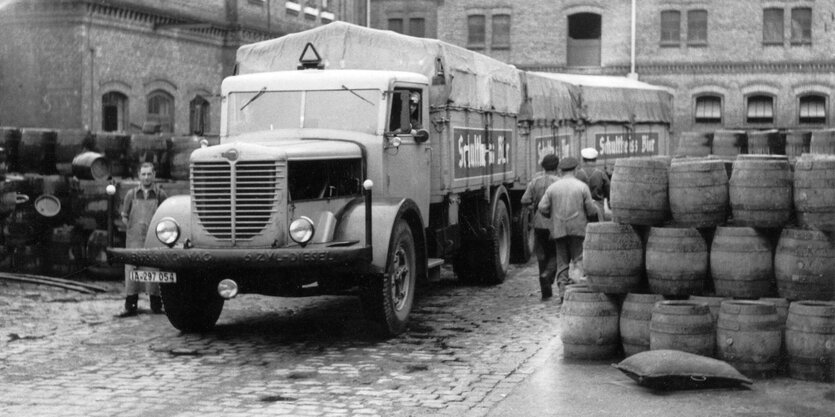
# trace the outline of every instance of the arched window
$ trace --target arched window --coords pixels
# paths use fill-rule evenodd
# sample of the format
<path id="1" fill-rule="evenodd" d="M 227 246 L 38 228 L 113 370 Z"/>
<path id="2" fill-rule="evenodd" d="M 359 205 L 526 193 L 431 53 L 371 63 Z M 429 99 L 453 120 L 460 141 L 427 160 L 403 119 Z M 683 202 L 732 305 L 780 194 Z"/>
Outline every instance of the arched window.
<path id="1" fill-rule="evenodd" d="M 747 106 L 746 119 L 747 123 L 774 123 L 774 101 L 773 97 L 765 95 L 752 95 L 747 98 Z"/>
<path id="2" fill-rule="evenodd" d="M 174 98 L 167 92 L 160 90 L 155 90 L 148 95 L 148 107 L 146 123 L 150 125 L 159 125 L 158 131 L 172 133 L 174 130 Z"/>
<path id="3" fill-rule="evenodd" d="M 189 130 L 191 134 L 202 135 L 205 133 L 210 131 L 210 106 L 207 100 L 200 96 L 196 96 L 190 103 L 190 125 Z"/>
<path id="4" fill-rule="evenodd" d="M 695 123 L 722 123 L 722 101 L 720 96 L 714 95 L 704 95 L 702 96 L 696 97 L 695 106 Z"/>
<path id="5" fill-rule="evenodd" d="M 107 92 L 102 97 L 102 131 L 108 132 L 115 131 L 125 131 L 127 118 L 127 96 L 118 92 Z"/>
<path id="6" fill-rule="evenodd" d="M 567 66 L 600 66 L 601 62 L 601 44 L 602 22 L 601 15 L 593 13 L 578 13 L 568 16 L 568 31 Z"/>
<path id="7" fill-rule="evenodd" d="M 799 101 L 799 124 L 826 124 L 826 97 L 822 95 L 813 95 L 800 96 Z"/>

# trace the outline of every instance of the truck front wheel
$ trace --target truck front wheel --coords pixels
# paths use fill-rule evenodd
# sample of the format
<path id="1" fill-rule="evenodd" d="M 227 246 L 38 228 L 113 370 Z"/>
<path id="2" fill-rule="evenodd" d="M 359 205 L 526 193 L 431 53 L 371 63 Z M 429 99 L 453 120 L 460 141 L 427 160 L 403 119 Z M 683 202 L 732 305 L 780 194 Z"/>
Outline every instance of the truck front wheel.
<path id="1" fill-rule="evenodd" d="M 184 273 L 180 272 L 178 278 L 178 283 L 160 285 L 165 312 L 171 324 L 179 330 L 186 333 L 207 331 L 213 328 L 218 319 L 224 304 L 224 299 L 218 295 L 216 285 L 213 280 L 205 279 L 203 274 L 195 273 Z"/>
<path id="2" fill-rule="evenodd" d="M 400 219 L 396 224 L 390 243 L 385 275 L 372 275 L 367 287 L 362 295 L 362 304 L 367 317 L 380 324 L 387 336 L 394 336 L 403 332 L 413 305 L 416 282 L 416 250 L 413 235 L 407 223 Z"/>

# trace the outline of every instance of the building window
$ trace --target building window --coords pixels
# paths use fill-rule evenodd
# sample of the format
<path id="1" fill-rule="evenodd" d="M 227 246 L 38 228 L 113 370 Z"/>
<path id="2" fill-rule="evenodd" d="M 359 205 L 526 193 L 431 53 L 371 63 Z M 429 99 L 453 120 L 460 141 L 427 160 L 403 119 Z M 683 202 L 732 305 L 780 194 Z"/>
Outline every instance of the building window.
<path id="1" fill-rule="evenodd" d="M 425 18 L 410 18 L 409 21 L 409 35 L 416 37 L 425 37 Z"/>
<path id="2" fill-rule="evenodd" d="M 791 10 L 791 43 L 794 45 L 810 45 L 812 41 L 812 32 L 811 28 L 812 20 L 812 10 L 809 8 L 796 8 Z"/>
<path id="3" fill-rule="evenodd" d="M 171 133 L 174 131 L 174 100 L 172 96 L 166 92 L 161 90 L 157 90 L 148 94 L 148 104 L 147 108 L 148 112 L 146 122 L 150 126 L 155 125 L 159 127 L 155 131 Z M 146 130 L 144 126 L 142 131 Z"/>
<path id="4" fill-rule="evenodd" d="M 106 132 L 119 131 L 126 131 L 126 124 L 127 96 L 117 92 L 108 92 L 102 96 L 102 130 Z"/>
<path id="5" fill-rule="evenodd" d="M 286 14 L 289 16 L 298 16 L 301 10 L 301 7 L 297 0 L 287 0 L 285 3 Z"/>
<path id="6" fill-rule="evenodd" d="M 826 124 L 826 97 L 819 95 L 807 95 L 799 98 L 799 123 L 804 124 Z"/>
<path id="7" fill-rule="evenodd" d="M 687 12 L 687 26 L 688 45 L 698 46 L 707 44 L 707 10 L 691 10 Z"/>
<path id="8" fill-rule="evenodd" d="M 468 28 L 468 37 L 467 48 L 484 48 L 485 44 L 485 15 L 470 15 L 467 20 Z"/>
<path id="9" fill-rule="evenodd" d="M 248 0 L 247 3 L 251 5 L 263 7 L 265 3 L 265 0 Z"/>
<path id="10" fill-rule="evenodd" d="M 769 96 L 759 95 L 750 96 L 747 101 L 747 115 L 746 119 L 747 123 L 774 123 L 773 108 L 773 98 Z"/>
<path id="11" fill-rule="evenodd" d="M 679 46 L 680 40 L 680 21 L 681 17 L 679 11 L 661 11 L 661 37 L 660 41 L 663 46 Z"/>
<path id="12" fill-rule="evenodd" d="M 721 102 L 721 97 L 717 96 L 702 96 L 696 98 L 695 111 L 695 123 L 721 123 L 722 119 L 721 115 L 722 111 Z"/>
<path id="13" fill-rule="evenodd" d="M 403 32 L 403 19 L 402 19 L 396 18 L 398 19 L 388 19 L 388 30 L 398 33 L 402 34 Z"/>
<path id="14" fill-rule="evenodd" d="M 600 66 L 601 60 L 601 42 L 602 22 L 601 15 L 592 13 L 578 13 L 568 16 L 568 33 L 567 66 Z"/>
<path id="15" fill-rule="evenodd" d="M 784 40 L 784 13 L 783 9 L 777 8 L 771 8 L 763 10 L 763 43 L 767 45 L 782 45 Z"/>
<path id="16" fill-rule="evenodd" d="M 200 96 L 196 96 L 190 103 L 190 133 L 197 135 L 202 135 L 210 131 L 210 106 L 208 101 Z"/>
<path id="17" fill-rule="evenodd" d="M 510 49 L 510 15 L 506 14 L 492 15 L 492 32 L 491 49 Z"/>

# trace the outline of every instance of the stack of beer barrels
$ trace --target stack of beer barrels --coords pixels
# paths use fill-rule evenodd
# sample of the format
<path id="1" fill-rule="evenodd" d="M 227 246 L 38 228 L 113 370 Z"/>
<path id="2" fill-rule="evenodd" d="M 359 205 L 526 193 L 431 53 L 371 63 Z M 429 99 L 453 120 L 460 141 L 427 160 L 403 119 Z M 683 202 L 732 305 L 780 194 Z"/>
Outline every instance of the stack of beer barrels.
<path id="1" fill-rule="evenodd" d="M 589 288 L 568 291 L 563 308 L 565 356 L 569 358 L 602 358 L 622 351 L 627 355 L 653 349 L 675 349 L 722 359 L 750 377 L 766 377 L 786 373 L 794 379 L 835 381 L 835 163 L 835 129 L 811 132 L 776 132 L 717 131 L 710 135 L 684 134 L 677 156 L 621 159 L 616 161 L 611 186 L 612 222 L 588 224 L 584 246 L 584 265 Z"/>
<path id="2" fill-rule="evenodd" d="M 2 225 L 2 248 L 0 260 L 0 270 L 63 277 L 91 277 L 120 279 L 123 275 L 123 266 L 107 264 L 105 250 L 108 243 L 108 228 L 112 229 L 114 246 L 124 245 L 124 228 L 119 215 L 123 197 L 128 190 L 139 184 L 134 178 L 142 161 L 154 163 L 160 185 L 171 195 L 187 192 L 189 175 L 188 159 L 191 151 L 199 147 L 202 137 L 191 136 L 175 137 L 156 134 L 129 134 L 114 132 L 92 132 L 84 130 L 0 127 L 0 163 L 0 221 Z M 106 188 L 110 183 L 117 188 L 109 212 Z M 212 144 L 217 144 L 217 138 L 206 138 Z"/>

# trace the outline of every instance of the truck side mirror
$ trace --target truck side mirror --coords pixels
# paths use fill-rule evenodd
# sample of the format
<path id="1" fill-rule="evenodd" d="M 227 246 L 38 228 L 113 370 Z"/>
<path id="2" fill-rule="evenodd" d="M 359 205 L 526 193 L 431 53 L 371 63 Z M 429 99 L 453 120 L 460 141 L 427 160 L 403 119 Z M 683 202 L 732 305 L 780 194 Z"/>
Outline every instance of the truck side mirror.
<path id="1" fill-rule="evenodd" d="M 414 141 L 418 143 L 422 143 L 426 142 L 429 138 L 429 132 L 425 129 L 418 129 L 414 135 Z"/>

